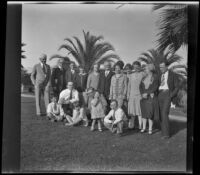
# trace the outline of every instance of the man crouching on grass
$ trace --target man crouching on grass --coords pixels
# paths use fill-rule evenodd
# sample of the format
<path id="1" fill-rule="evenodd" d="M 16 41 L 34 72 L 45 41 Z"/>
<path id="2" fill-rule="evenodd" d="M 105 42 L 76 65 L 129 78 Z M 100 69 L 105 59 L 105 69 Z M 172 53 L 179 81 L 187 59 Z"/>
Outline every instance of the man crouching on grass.
<path id="1" fill-rule="evenodd" d="M 57 103 L 58 100 L 56 96 L 53 96 L 51 100 L 51 103 L 48 104 L 47 111 L 47 118 L 53 122 L 58 121 L 62 121 L 64 117 L 64 113 L 62 109 L 60 104 Z"/>
<path id="2" fill-rule="evenodd" d="M 108 114 L 104 119 L 104 123 L 105 127 L 109 129 L 112 133 L 115 133 L 116 132 L 120 137 L 123 132 L 123 126 L 124 122 L 126 119 L 126 117 L 124 111 L 119 107 L 118 106 L 118 102 L 116 100 L 112 100 L 110 104 L 111 110 Z"/>

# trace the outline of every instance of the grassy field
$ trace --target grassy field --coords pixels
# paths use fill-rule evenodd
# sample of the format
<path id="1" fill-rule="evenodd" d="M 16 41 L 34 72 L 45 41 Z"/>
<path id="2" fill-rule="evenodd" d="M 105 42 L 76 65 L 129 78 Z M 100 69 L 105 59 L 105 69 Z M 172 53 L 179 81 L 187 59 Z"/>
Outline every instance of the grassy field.
<path id="1" fill-rule="evenodd" d="M 120 137 L 114 135 L 107 130 L 105 130 L 101 133 L 97 131 L 91 132 L 88 127 L 78 126 L 70 128 L 64 126 L 62 122 L 52 123 L 43 117 L 37 117 L 35 114 L 35 107 L 34 98 L 22 97 L 21 106 L 21 171 L 25 172 L 48 171 L 73 171 L 77 172 L 84 171 L 186 171 L 186 123 L 172 120 L 170 123 L 172 137 L 166 141 L 161 139 L 160 131 L 156 132 L 152 135 L 138 133 L 137 131 L 125 131 L 124 136 Z"/>

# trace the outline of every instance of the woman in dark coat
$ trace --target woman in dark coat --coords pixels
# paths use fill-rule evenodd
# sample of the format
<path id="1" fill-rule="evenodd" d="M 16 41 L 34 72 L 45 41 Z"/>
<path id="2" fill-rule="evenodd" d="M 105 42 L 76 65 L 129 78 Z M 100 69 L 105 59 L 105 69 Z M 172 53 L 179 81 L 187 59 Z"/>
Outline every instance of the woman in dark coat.
<path id="1" fill-rule="evenodd" d="M 140 91 L 142 95 L 142 98 L 140 102 L 141 106 L 142 120 L 143 130 L 142 128 L 141 132 L 145 132 L 146 131 L 146 127 L 147 119 L 149 124 L 149 129 L 148 133 L 152 135 L 153 120 L 158 120 L 159 118 L 159 109 L 157 96 L 159 84 L 159 80 L 158 76 L 154 73 L 155 68 L 153 64 L 147 64 L 145 68 L 145 71 L 146 75 L 143 79 L 140 84 Z"/>

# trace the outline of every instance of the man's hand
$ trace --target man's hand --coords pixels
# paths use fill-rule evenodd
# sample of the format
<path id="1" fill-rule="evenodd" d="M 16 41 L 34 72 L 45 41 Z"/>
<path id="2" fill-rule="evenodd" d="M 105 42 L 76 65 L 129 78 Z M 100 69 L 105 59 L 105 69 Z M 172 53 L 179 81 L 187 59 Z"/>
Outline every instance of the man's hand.
<path id="1" fill-rule="evenodd" d="M 147 98 L 147 93 L 145 93 L 143 94 L 142 95 L 143 98 Z"/>
<path id="2" fill-rule="evenodd" d="M 154 97 L 154 93 L 152 93 L 150 95 L 152 99 Z"/>

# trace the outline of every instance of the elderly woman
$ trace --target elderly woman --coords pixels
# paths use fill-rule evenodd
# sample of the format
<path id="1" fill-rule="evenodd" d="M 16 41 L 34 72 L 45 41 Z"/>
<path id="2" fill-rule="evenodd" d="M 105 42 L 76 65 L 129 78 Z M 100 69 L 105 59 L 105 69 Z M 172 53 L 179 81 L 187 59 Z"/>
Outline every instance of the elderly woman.
<path id="1" fill-rule="evenodd" d="M 136 61 L 134 62 L 133 63 L 133 68 L 134 72 L 129 76 L 128 87 L 127 97 L 128 101 L 128 114 L 130 118 L 129 121 L 129 129 L 134 129 L 135 125 L 135 119 L 136 115 L 138 117 L 139 125 L 139 129 L 143 128 L 142 127 L 142 123 L 141 110 L 140 106 L 141 94 L 139 88 L 139 86 L 144 75 L 144 72 L 141 71 L 141 66 L 140 62 Z"/>
<path id="2" fill-rule="evenodd" d="M 140 91 L 142 95 L 142 98 L 140 102 L 141 104 L 142 119 L 143 125 L 143 129 L 140 131 L 145 133 L 147 120 L 148 120 L 149 124 L 149 129 L 148 133 L 152 135 L 153 120 L 158 120 L 159 118 L 159 109 L 157 96 L 159 85 L 159 80 L 158 76 L 154 73 L 155 68 L 153 64 L 147 64 L 145 68 L 145 72 L 146 74 L 144 78 L 142 80 L 140 84 Z"/>
<path id="3" fill-rule="evenodd" d="M 126 99 L 127 91 L 127 76 L 122 72 L 123 66 L 123 62 L 118 62 L 117 64 L 116 62 L 114 69 L 115 67 L 115 74 L 112 76 L 111 81 L 110 91 L 110 95 L 109 99 L 112 100 L 117 100 L 119 108 L 120 106 L 120 109 L 123 105 L 124 100 Z"/>
<path id="4" fill-rule="evenodd" d="M 93 71 L 89 74 L 87 81 L 87 89 L 90 88 L 95 88 L 93 89 L 97 90 L 99 83 L 99 79 L 100 75 L 99 70 L 99 64 L 95 64 L 93 67 Z"/>

